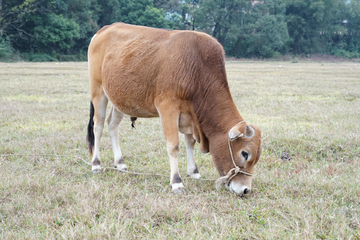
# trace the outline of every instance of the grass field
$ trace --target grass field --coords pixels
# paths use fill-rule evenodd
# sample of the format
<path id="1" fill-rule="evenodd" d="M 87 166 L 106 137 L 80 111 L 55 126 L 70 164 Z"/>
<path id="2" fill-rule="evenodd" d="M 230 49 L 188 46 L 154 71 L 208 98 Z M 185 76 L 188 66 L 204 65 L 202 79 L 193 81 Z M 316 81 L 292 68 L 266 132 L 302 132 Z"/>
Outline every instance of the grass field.
<path id="1" fill-rule="evenodd" d="M 255 170 L 252 193 L 248 196 L 240 198 L 223 189 L 217 192 L 213 181 L 201 181 L 186 178 L 186 162 L 183 136 L 179 164 L 187 194 L 179 196 L 171 194 L 169 179 L 170 168 L 159 118 L 137 120 L 136 129 L 132 130 L 129 117 L 124 118 L 120 126 L 120 145 L 129 169 L 145 173 L 163 174 L 167 177 L 130 175 L 109 170 L 97 175 L 91 173 L 85 138 L 89 112 L 89 101 L 87 69 L 87 63 L 0 63 L 0 239 L 192 239 L 360 239 L 360 63 L 229 62 L 227 66 L 228 79 L 235 102 L 246 121 L 261 127 L 263 134 L 263 154 Z M 201 175 L 208 179 L 219 178 L 209 154 L 201 154 L 196 146 L 196 159 Z M 103 167 L 112 167 L 113 161 L 110 138 L 105 128 L 101 150 Z M 285 151 L 292 159 L 285 162 L 279 158 Z"/>

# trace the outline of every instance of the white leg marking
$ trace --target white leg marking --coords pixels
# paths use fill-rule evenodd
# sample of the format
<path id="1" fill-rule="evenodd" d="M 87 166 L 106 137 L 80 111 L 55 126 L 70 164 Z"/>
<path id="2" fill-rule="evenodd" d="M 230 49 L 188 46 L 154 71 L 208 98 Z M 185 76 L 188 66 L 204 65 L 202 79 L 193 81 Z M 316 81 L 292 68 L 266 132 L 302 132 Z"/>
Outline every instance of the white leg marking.
<path id="1" fill-rule="evenodd" d="M 195 174 L 190 174 L 190 177 L 196 179 L 200 179 L 201 177 L 202 176 L 198 173 L 193 173 Z"/>
<path id="2" fill-rule="evenodd" d="M 167 143 L 167 150 L 170 161 L 170 167 L 171 171 L 170 176 L 170 182 L 173 186 L 174 178 L 174 176 L 178 176 L 181 180 L 179 173 L 178 166 L 178 161 L 179 145 L 175 146 L 172 143 L 168 142 Z"/>
<path id="3" fill-rule="evenodd" d="M 170 159 L 170 166 L 171 170 L 170 177 L 170 183 L 172 187 L 172 192 L 178 194 L 184 193 L 185 191 L 184 185 L 182 184 L 181 179 L 179 172 L 178 165 L 178 161 L 179 145 L 173 145 L 171 142 L 167 141 L 167 147 L 168 155 Z"/>
<path id="4" fill-rule="evenodd" d="M 101 165 L 92 165 L 92 171 L 97 170 L 101 170 Z"/>
<path id="5" fill-rule="evenodd" d="M 124 114 L 123 113 L 119 111 L 113 106 L 110 114 L 108 120 L 108 126 L 109 134 L 111 139 L 114 156 L 114 165 L 121 170 L 127 170 L 127 168 L 124 162 L 121 150 L 119 145 L 118 136 L 119 125 L 124 116 Z"/>
<path id="6" fill-rule="evenodd" d="M 129 169 L 127 168 L 126 164 L 117 164 L 115 165 L 118 170 L 121 171 L 119 170 L 124 170 L 125 171 Z"/>
<path id="7" fill-rule="evenodd" d="M 96 169 L 101 168 L 100 165 L 100 140 L 101 138 L 104 125 L 105 118 L 106 112 L 106 108 L 108 101 L 108 100 L 104 95 L 97 104 L 97 106 L 94 105 L 95 110 L 94 123 L 94 135 L 95 139 L 94 144 L 94 150 L 92 160 L 92 169 Z M 99 167 L 94 167 L 97 166 Z"/>
<path id="8" fill-rule="evenodd" d="M 195 138 L 194 140 L 192 134 L 185 134 L 185 142 L 187 155 L 187 159 L 188 167 L 187 166 L 188 175 L 190 175 L 190 177 L 197 179 L 201 178 L 201 176 L 198 172 L 194 157 L 194 152 Z"/>
<path id="9" fill-rule="evenodd" d="M 184 188 L 184 185 L 181 183 L 176 183 L 171 185 L 172 187 L 172 191 L 174 191 L 181 188 Z"/>

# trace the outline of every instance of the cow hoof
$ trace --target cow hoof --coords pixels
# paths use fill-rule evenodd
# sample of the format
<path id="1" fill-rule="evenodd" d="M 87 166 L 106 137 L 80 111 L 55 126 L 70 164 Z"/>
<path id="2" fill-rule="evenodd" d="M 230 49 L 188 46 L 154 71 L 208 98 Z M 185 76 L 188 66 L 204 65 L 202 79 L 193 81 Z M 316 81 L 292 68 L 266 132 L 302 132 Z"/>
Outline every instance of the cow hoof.
<path id="1" fill-rule="evenodd" d="M 189 174 L 186 176 L 196 179 L 201 179 L 202 178 L 200 174 L 198 173 L 194 173 L 196 174 Z"/>
<path id="2" fill-rule="evenodd" d="M 101 174 L 102 172 L 102 170 L 100 169 L 96 169 L 92 170 L 92 173 L 95 174 Z"/>
<path id="3" fill-rule="evenodd" d="M 126 165 L 124 164 L 119 164 L 114 167 L 117 168 L 119 172 L 129 171 L 128 170 L 128 169 Z"/>
<path id="4" fill-rule="evenodd" d="M 174 189 L 173 188 L 172 193 L 178 195 L 186 194 L 186 192 L 185 188 L 176 188 L 178 189 Z"/>

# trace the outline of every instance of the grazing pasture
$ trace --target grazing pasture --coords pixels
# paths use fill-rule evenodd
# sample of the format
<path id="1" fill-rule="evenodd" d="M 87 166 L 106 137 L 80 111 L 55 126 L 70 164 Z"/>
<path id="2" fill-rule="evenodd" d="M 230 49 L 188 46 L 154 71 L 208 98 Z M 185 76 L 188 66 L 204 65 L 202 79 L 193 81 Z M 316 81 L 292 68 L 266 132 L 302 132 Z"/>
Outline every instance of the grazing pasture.
<path id="1" fill-rule="evenodd" d="M 143 173 L 160 175 L 132 175 L 107 169 L 101 174 L 92 175 L 85 137 L 89 113 L 89 92 L 87 72 L 87 63 L 0 63 L 0 239 L 52 239 L 57 238 L 72 239 L 131 239 L 135 238 L 178 239 L 360 239 L 360 63 L 227 62 L 226 64 L 231 92 L 241 114 L 246 121 L 261 127 L 263 136 L 263 154 L 255 168 L 252 193 L 248 196 L 240 198 L 223 189 L 216 191 L 213 181 L 190 179 L 186 177 L 186 156 L 183 136 L 180 149 L 179 167 L 187 193 L 181 196 L 170 193 L 169 176 L 170 167 L 161 126 L 159 119 L 138 119 L 133 130 L 128 116 L 120 124 L 120 145 L 129 170 Z M 196 144 L 196 161 L 201 175 L 207 179 L 219 178 L 209 154 L 201 154 Z M 105 126 L 101 147 L 102 167 L 113 167 L 113 158 L 109 136 Z"/>

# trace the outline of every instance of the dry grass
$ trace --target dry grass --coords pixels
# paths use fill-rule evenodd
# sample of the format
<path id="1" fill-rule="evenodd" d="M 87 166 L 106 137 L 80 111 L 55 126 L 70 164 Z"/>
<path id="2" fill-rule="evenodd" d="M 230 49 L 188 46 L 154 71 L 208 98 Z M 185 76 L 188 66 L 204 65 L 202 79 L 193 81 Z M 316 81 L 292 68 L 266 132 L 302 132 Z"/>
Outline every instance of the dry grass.
<path id="1" fill-rule="evenodd" d="M 89 161 L 86 148 L 85 139 L 89 110 L 87 63 L 0 63 L 0 239 L 51 239 L 55 238 L 74 239 L 124 239 L 128 238 L 187 239 L 360 239 L 360 233 L 360 79 L 360 63 L 348 63 L 227 62 L 228 76 L 233 96 L 242 116 L 248 121 L 259 126 L 264 131 L 263 155 L 256 168 L 252 194 L 244 198 L 237 197 L 224 190 L 216 191 L 213 182 L 184 179 L 187 190 L 186 196 L 171 195 L 168 177 L 135 176 L 108 171 L 100 175 L 91 175 L 91 168 L 81 160 Z M 127 117 L 120 125 L 120 144 L 130 170 L 168 175 L 170 170 L 159 119 L 138 119 L 136 131 L 131 129 L 130 121 Z M 212 164 L 210 156 L 201 154 L 196 150 L 197 163 L 201 174 L 207 178 L 217 178 L 218 174 Z M 112 156 L 110 140 L 105 129 L 102 145 L 103 166 L 112 167 Z M 182 143 L 180 161 L 180 171 L 184 177 L 186 172 L 185 148 Z M 293 160 L 283 162 L 278 156 L 283 152 L 289 153 Z"/>

